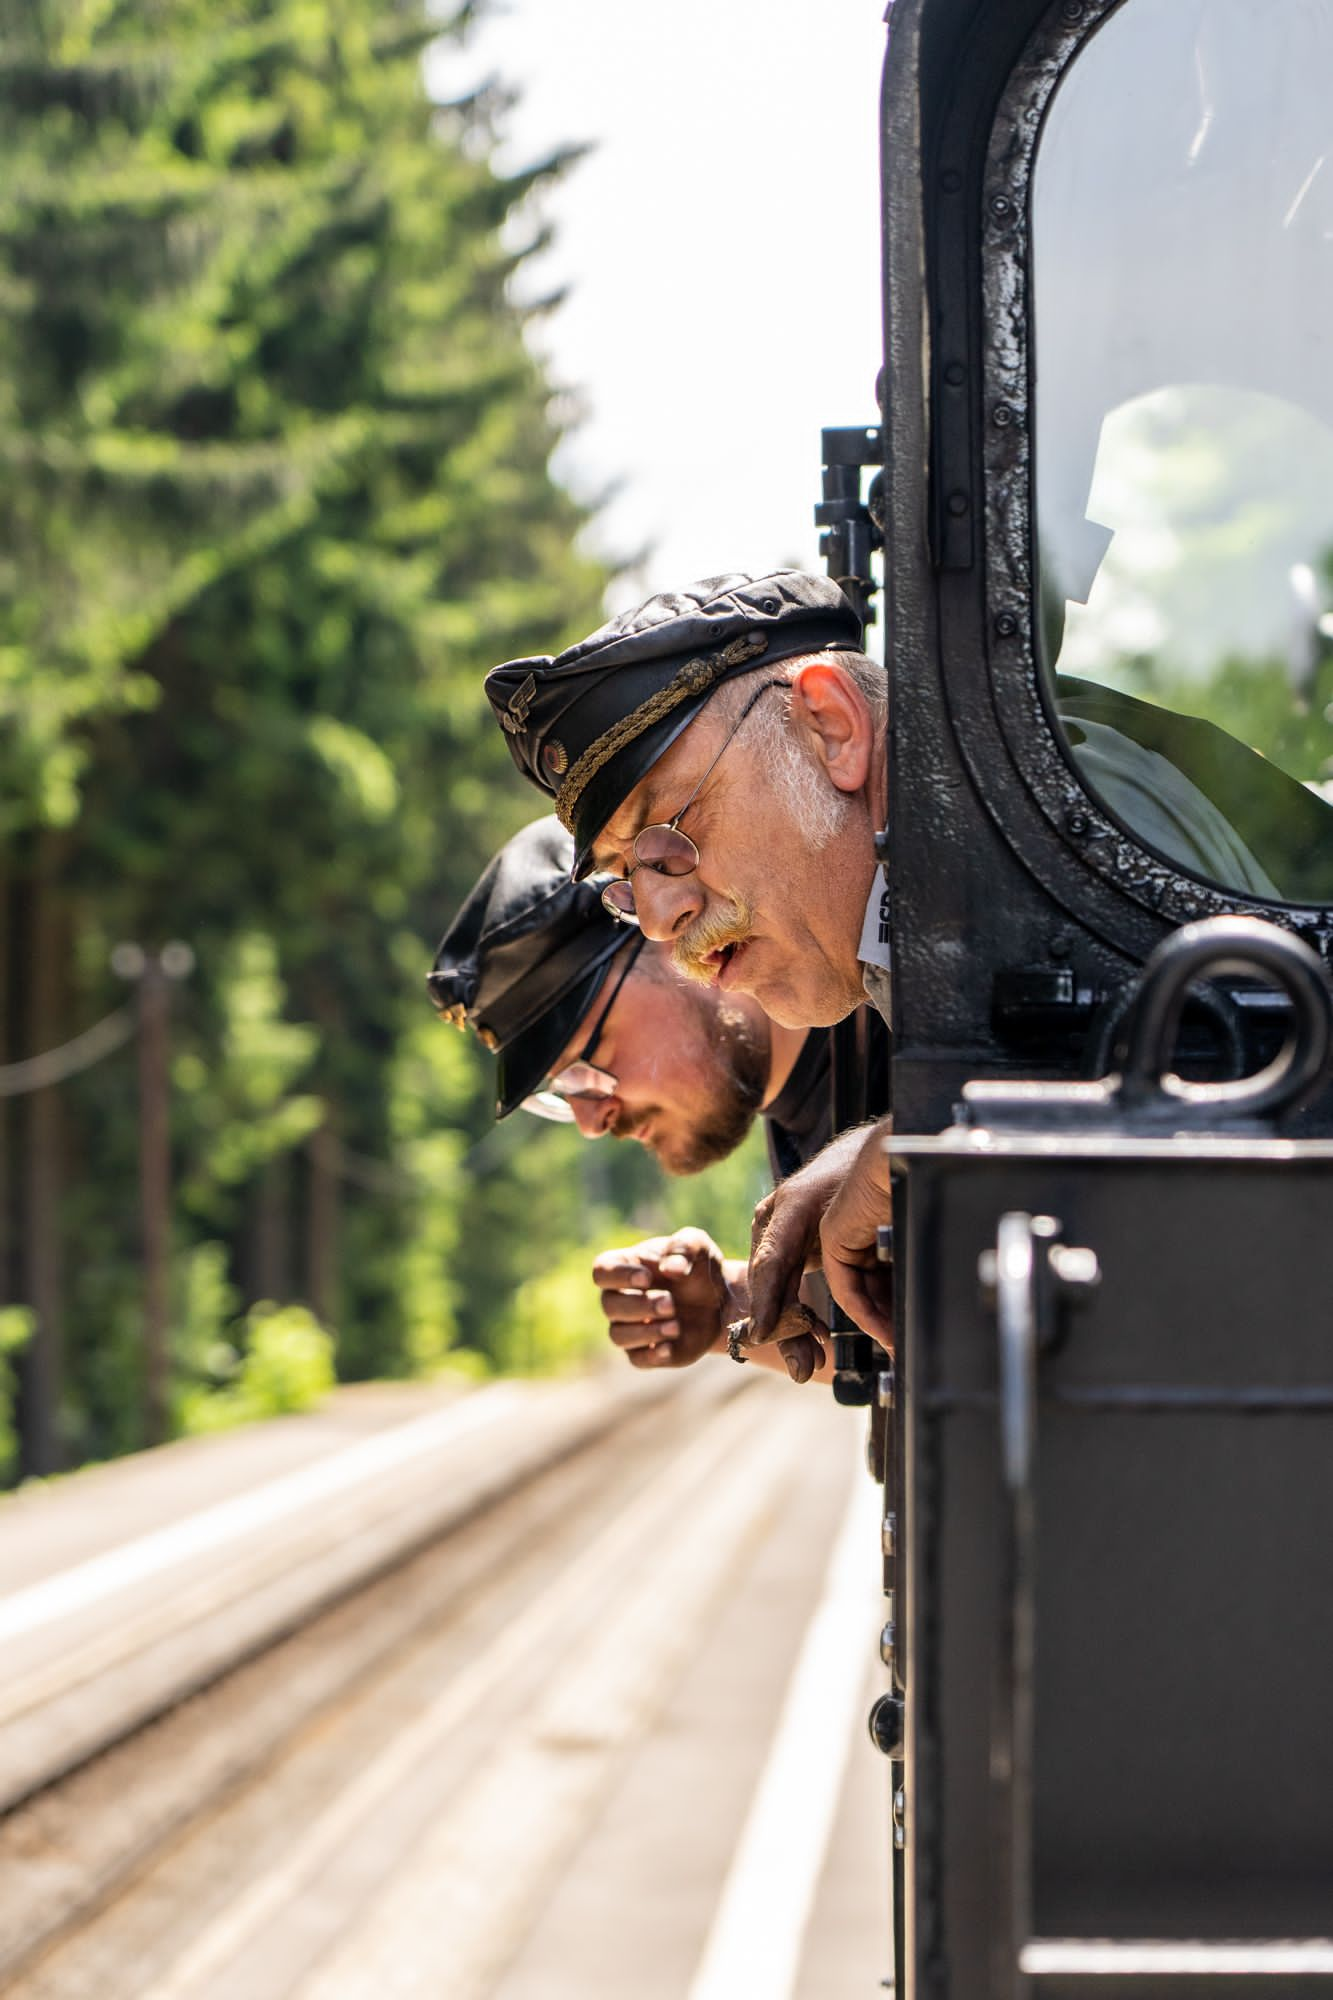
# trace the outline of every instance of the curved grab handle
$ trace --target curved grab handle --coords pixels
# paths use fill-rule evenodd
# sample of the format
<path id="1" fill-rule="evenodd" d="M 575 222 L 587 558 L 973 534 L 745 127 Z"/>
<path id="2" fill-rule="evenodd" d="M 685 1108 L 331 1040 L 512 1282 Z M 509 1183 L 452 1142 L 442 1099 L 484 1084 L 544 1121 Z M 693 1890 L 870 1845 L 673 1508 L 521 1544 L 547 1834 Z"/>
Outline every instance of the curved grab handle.
<path id="1" fill-rule="evenodd" d="M 1223 916 L 1186 925 L 1167 938 L 1148 959 L 1141 978 L 1119 1090 L 1120 1098 L 1140 1101 L 1158 1094 L 1195 1108 L 1250 1115 L 1275 1112 L 1308 1096 L 1326 1076 L 1333 1044 L 1333 992 L 1320 957 L 1300 939 L 1274 925 L 1254 918 Z M 1285 991 L 1293 1005 L 1293 1021 L 1283 1046 L 1273 1061 L 1254 1074 L 1226 1082 L 1191 1083 L 1167 1071 L 1189 986 L 1198 979 L 1238 974 L 1266 977 Z"/>

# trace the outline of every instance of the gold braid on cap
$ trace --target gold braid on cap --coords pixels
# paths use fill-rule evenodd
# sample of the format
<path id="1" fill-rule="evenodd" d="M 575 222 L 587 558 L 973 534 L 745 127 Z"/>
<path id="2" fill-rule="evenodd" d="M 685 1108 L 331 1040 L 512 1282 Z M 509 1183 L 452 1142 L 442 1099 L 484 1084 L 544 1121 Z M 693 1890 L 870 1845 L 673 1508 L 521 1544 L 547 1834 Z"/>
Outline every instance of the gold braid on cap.
<path id="1" fill-rule="evenodd" d="M 667 685 L 658 690 L 591 743 L 571 768 L 555 799 L 556 814 L 568 832 L 572 832 L 575 806 L 592 779 L 624 748 L 687 699 L 708 689 L 731 669 L 748 663 L 767 650 L 770 639 L 760 632 L 740 636 L 715 653 L 694 658 L 682 666 Z"/>

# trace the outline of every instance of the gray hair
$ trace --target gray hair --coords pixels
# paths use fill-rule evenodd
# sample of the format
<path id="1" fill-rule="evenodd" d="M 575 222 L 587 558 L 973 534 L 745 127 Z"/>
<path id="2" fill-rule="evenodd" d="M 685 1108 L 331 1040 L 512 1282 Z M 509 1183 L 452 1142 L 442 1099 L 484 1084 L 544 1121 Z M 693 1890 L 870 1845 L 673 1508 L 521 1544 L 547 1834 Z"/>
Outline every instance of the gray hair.
<path id="1" fill-rule="evenodd" d="M 810 753 L 794 737 L 787 725 L 791 698 L 785 693 L 758 703 L 747 729 L 754 732 L 752 748 L 758 753 L 768 781 L 793 819 L 800 825 L 807 843 L 817 850 L 827 847 L 843 828 L 852 809 L 852 800 L 829 782 Z M 884 668 L 864 654 L 850 649 L 831 649 L 779 662 L 779 677 L 789 680 L 801 667 L 815 662 L 832 664 L 847 672 L 868 704 L 877 735 L 886 727 L 888 710 L 887 680 Z M 741 676 L 719 692 L 718 704 L 727 723 L 734 722 L 744 704 L 752 696 L 754 679 L 763 667 Z"/>

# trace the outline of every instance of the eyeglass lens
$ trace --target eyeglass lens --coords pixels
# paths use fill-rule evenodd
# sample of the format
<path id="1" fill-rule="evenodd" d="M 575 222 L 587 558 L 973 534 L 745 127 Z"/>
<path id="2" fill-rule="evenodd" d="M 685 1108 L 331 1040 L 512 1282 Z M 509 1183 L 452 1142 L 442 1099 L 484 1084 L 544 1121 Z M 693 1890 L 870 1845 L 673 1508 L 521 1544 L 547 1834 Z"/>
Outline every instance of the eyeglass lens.
<path id="1" fill-rule="evenodd" d="M 567 1066 L 548 1080 L 544 1087 L 523 1100 L 521 1108 L 543 1118 L 566 1124 L 576 1122 L 576 1114 L 571 1099 L 578 1099 L 602 1102 L 617 1095 L 617 1078 L 587 1062 L 579 1061 Z"/>
<path id="2" fill-rule="evenodd" d="M 694 871 L 699 864 L 699 852 L 694 842 L 677 828 L 666 824 L 654 824 L 643 829 L 634 841 L 632 849 L 636 866 L 628 877 L 609 883 L 603 890 L 601 900 L 607 910 L 622 921 L 637 922 L 632 876 L 640 866 L 669 877 L 682 877 Z"/>

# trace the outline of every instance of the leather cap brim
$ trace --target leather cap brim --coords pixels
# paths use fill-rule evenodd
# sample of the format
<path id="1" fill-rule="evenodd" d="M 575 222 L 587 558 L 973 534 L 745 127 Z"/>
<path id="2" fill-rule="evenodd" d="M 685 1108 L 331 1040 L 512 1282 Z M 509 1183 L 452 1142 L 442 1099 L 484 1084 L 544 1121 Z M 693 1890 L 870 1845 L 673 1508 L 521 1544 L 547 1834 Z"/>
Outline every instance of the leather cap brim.
<path id="1" fill-rule="evenodd" d="M 665 752 L 673 744 L 707 704 L 715 690 L 711 689 L 685 702 L 655 726 L 648 728 L 616 754 L 588 784 L 578 804 L 573 828 L 575 851 L 572 879 L 578 883 L 594 869 L 592 847 L 605 825 Z"/>
<path id="2" fill-rule="evenodd" d="M 617 940 L 610 951 L 583 979 L 572 985 L 540 1019 L 528 1027 L 497 1054 L 497 1118 L 506 1118 L 545 1081 L 569 1043 L 585 1014 L 591 1009 L 609 973 L 624 940 Z"/>

